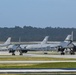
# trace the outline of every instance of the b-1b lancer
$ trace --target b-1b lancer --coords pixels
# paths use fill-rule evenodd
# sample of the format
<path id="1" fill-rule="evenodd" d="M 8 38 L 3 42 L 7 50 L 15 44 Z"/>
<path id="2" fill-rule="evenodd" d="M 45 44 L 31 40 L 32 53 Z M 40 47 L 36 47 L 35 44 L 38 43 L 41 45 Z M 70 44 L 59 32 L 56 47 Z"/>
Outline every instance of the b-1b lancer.
<path id="1" fill-rule="evenodd" d="M 27 47 L 31 45 L 27 45 L 15 44 L 17 45 L 12 45 L 12 47 L 9 47 L 8 51 L 9 49 L 9 53 L 12 53 L 12 55 L 15 55 L 15 51 L 18 50 L 20 53 L 21 56 L 23 53 L 28 53 L 26 52 L 30 50 L 27 50 Z M 49 36 L 46 36 L 43 41 L 39 44 L 33 44 L 33 46 L 39 47 L 38 46 L 46 44 Z M 40 50 L 42 49 L 37 48 Z M 31 49 L 31 51 L 32 51 L 32 50 Z M 35 51 L 36 51 L 36 50 L 35 49 Z"/>

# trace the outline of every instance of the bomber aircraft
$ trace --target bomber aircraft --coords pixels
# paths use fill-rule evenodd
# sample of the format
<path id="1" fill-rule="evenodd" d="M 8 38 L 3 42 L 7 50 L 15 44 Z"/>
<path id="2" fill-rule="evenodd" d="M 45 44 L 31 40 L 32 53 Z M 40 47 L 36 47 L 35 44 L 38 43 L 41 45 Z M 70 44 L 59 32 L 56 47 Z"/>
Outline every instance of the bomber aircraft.
<path id="1" fill-rule="evenodd" d="M 31 45 L 26 45 L 18 44 L 14 44 L 16 45 L 11 45 L 13 46 L 8 48 L 10 54 L 11 52 L 13 56 L 14 54 L 15 56 L 15 52 L 16 50 L 20 52 L 20 55 L 24 54 L 22 53 L 27 53 L 26 47 Z M 42 42 L 38 44 L 32 44 L 34 45 L 38 45 L 36 46 L 41 45 L 42 45 L 46 44 L 49 36 L 46 36 Z"/>

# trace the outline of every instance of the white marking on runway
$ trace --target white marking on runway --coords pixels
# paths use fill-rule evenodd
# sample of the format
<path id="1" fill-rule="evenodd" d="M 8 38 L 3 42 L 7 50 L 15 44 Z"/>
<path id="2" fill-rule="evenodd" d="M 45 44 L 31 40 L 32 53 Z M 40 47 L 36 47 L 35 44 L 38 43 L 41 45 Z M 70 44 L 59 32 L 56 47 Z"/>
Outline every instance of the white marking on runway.
<path id="1" fill-rule="evenodd" d="M 15 63 L 23 63 L 28 64 L 32 64 L 45 63 L 51 63 L 64 62 L 76 62 L 76 61 L 64 60 L 66 61 L 0 61 L 0 64 L 4 64 Z"/>
<path id="2" fill-rule="evenodd" d="M 53 73 L 58 72 L 56 73 L 60 72 L 58 73 L 66 72 L 73 73 L 71 72 L 76 72 L 76 69 L 72 70 L 73 69 L 68 70 L 70 69 L 7 69 L 9 70 L 5 69 L 4 70 L 0 70 L 0 73 L 51 73 L 55 72 Z"/>

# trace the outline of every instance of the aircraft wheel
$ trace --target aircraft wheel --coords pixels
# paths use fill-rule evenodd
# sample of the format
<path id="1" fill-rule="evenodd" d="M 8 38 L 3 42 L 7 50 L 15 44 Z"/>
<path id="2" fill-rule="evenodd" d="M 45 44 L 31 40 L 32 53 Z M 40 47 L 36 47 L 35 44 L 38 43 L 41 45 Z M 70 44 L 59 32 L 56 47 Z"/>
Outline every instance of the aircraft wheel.
<path id="1" fill-rule="evenodd" d="M 20 55 L 23 55 L 21 52 Z"/>
<path id="2" fill-rule="evenodd" d="M 62 51 L 61 55 L 65 55 L 64 51 L 63 53 Z"/>
<path id="3" fill-rule="evenodd" d="M 21 50 L 19 55 L 23 55 L 23 54 Z"/>
<path id="4" fill-rule="evenodd" d="M 15 55 L 15 53 L 12 53 L 12 55 Z"/>
<path id="5" fill-rule="evenodd" d="M 70 51 L 71 56 L 72 55 L 75 55 L 75 52 L 74 51 Z"/>
<path id="6" fill-rule="evenodd" d="M 75 55 L 74 51 L 73 53 L 69 53 L 72 55 Z"/>
<path id="7" fill-rule="evenodd" d="M 49 53 L 45 53 L 43 54 L 47 54 Z"/>

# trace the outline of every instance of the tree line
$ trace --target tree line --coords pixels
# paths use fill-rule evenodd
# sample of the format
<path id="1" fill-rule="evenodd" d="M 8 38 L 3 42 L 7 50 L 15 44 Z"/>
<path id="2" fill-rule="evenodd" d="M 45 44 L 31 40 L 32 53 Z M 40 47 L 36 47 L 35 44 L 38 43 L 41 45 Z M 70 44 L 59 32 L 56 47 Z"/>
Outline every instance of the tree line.
<path id="1" fill-rule="evenodd" d="M 19 39 L 20 37 L 22 42 L 25 41 L 23 42 L 28 41 L 42 41 L 45 36 L 49 36 L 49 40 L 52 41 L 63 41 L 66 37 L 66 36 L 72 32 L 73 30 L 74 34 L 74 40 L 76 40 L 76 28 L 62 28 L 58 27 L 52 28 L 54 27 L 39 28 L 30 26 L 18 27 L 20 26 L 14 26 L 16 27 L 7 28 L 9 27 L 0 28 L 0 41 L 5 41 L 8 37 L 12 37 L 12 41 L 19 41 Z"/>

